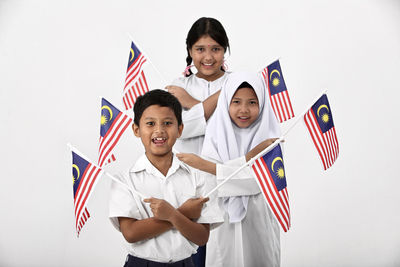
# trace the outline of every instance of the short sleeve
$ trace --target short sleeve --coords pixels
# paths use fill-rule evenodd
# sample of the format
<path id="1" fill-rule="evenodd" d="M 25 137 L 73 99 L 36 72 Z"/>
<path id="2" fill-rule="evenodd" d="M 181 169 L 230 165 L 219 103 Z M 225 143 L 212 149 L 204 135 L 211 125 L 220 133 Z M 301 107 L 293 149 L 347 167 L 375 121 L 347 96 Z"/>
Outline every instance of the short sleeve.
<path id="1" fill-rule="evenodd" d="M 183 77 L 179 77 L 179 78 L 174 79 L 171 84 L 171 85 L 181 87 L 185 89 L 187 82 L 187 78 Z"/>
<path id="2" fill-rule="evenodd" d="M 259 187 L 255 179 L 249 166 L 247 166 L 243 169 L 218 189 L 218 197 L 244 196 L 250 195 L 254 195 L 260 193 Z M 222 164 L 217 164 L 217 182 L 218 184 L 227 178 L 240 167 L 246 163 L 245 156 L 243 156 L 236 159 L 231 160 Z"/>
<path id="3" fill-rule="evenodd" d="M 133 218 L 138 220 L 143 219 L 140 213 L 137 201 L 128 188 L 128 186 L 123 186 L 123 185 L 112 180 L 110 192 L 109 207 L 109 217 L 113 225 L 116 229 L 120 231 L 119 220 L 118 222 L 118 217 L 124 217 Z M 124 179 L 122 175 L 117 175 L 117 178 L 121 181 L 126 184 L 126 180 Z"/>
<path id="4" fill-rule="evenodd" d="M 200 217 L 197 221 L 197 223 L 205 223 L 210 224 L 211 229 L 213 229 L 221 224 L 224 220 L 223 216 L 224 212 L 219 205 L 217 195 L 218 194 L 214 193 L 209 196 L 209 201 L 204 204 Z M 196 195 L 200 197 L 200 196 L 204 196 L 208 193 L 214 188 L 216 187 L 216 180 L 214 175 L 204 172 L 200 171 L 196 171 L 196 175 L 198 175 L 201 182 L 197 187 L 196 191 Z"/>

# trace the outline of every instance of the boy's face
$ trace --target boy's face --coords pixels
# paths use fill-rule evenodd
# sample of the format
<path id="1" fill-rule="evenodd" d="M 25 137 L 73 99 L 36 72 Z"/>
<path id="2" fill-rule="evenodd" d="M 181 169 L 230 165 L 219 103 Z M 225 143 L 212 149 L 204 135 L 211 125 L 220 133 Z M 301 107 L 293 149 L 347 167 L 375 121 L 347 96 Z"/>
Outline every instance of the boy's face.
<path id="1" fill-rule="evenodd" d="M 235 124 L 240 128 L 246 128 L 250 126 L 258 117 L 259 113 L 259 105 L 257 96 L 252 88 L 246 88 L 242 88 L 237 90 L 232 98 L 229 108 L 229 113 L 230 117 Z"/>
<path id="2" fill-rule="evenodd" d="M 135 136 L 140 137 L 145 148 L 146 154 L 149 158 L 154 157 L 161 157 L 167 155 L 171 152 L 177 138 L 179 138 L 183 129 L 183 123 L 179 127 L 177 119 L 172 109 L 168 107 L 162 107 L 158 105 L 152 105 L 145 109 L 139 122 L 139 127 L 135 124 L 133 125 L 133 129 Z"/>

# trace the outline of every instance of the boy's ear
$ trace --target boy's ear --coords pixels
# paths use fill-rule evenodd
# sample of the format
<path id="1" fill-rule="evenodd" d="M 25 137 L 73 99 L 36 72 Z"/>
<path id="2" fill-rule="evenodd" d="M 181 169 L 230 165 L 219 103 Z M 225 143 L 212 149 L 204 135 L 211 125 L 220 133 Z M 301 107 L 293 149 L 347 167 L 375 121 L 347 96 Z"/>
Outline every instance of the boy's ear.
<path id="1" fill-rule="evenodd" d="M 182 124 L 178 126 L 178 138 L 181 136 L 184 126 L 183 122 Z"/>
<path id="2" fill-rule="evenodd" d="M 140 137 L 140 131 L 139 126 L 137 126 L 134 122 L 132 125 L 132 129 L 134 134 L 136 137 Z"/>

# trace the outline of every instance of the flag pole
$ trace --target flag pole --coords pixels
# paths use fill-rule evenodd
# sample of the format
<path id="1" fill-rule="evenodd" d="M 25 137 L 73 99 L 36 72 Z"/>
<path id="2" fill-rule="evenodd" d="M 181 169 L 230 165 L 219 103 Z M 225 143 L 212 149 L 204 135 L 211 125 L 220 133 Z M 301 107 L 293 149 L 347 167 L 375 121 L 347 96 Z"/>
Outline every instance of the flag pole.
<path id="1" fill-rule="evenodd" d="M 139 50 L 145 55 L 147 59 L 159 76 L 164 83 L 166 87 L 167 83 L 168 84 L 165 78 L 158 69 L 153 63 L 148 56 L 148 55 L 138 44 L 134 39 L 129 33 L 127 33 L 132 42 L 134 42 L 134 43 Z"/>
<path id="2" fill-rule="evenodd" d="M 204 196 L 204 198 L 208 197 L 217 190 L 224 184 L 237 174 L 239 172 L 246 167 L 250 165 L 256 160 L 260 157 L 267 153 L 277 146 L 278 144 L 284 140 L 283 136 L 276 140 L 269 146 L 255 156 L 250 159 L 250 160 L 240 167 L 226 178 L 219 184 L 217 186 Z"/>
<path id="3" fill-rule="evenodd" d="M 112 175 L 104 170 L 104 169 L 100 167 L 96 164 L 92 163 L 92 161 L 69 143 L 67 143 L 67 145 L 70 149 L 70 150 L 74 152 L 87 161 L 91 163 L 96 167 L 102 170 L 105 175 L 106 175 L 114 181 L 125 187 L 129 190 L 134 194 L 139 195 L 142 199 L 146 198 L 143 194 L 130 187 L 116 178 Z"/>
<path id="4" fill-rule="evenodd" d="M 282 136 L 285 137 L 288 133 L 289 131 L 293 129 L 295 125 L 299 122 L 308 111 L 310 108 L 322 95 L 327 93 L 327 89 L 325 89 L 318 95 L 303 113 L 301 113 L 301 115 L 297 117 L 296 121 L 288 128 Z"/>

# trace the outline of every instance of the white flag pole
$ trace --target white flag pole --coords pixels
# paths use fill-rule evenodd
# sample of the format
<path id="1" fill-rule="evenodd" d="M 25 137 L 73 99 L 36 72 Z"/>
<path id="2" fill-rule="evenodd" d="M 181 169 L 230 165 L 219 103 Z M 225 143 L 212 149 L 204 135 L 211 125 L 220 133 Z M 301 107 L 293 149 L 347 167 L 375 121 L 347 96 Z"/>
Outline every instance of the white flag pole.
<path id="1" fill-rule="evenodd" d="M 260 157 L 272 150 L 275 147 L 281 142 L 284 140 L 283 136 L 274 141 L 270 146 L 269 146 L 255 156 L 250 159 L 250 160 L 240 167 L 235 171 L 231 174 L 213 189 L 208 193 L 204 196 L 204 198 L 208 197 L 217 190 L 224 184 L 237 174 L 239 172 L 246 167 L 250 165 L 256 160 Z"/>
<path id="2" fill-rule="evenodd" d="M 239 172 L 244 168 L 250 164 L 247 161 L 245 164 L 240 167 L 225 179 L 213 189 L 208 193 L 204 196 L 204 198 L 208 197 L 217 190 L 224 184 Z"/>
<path id="3" fill-rule="evenodd" d="M 293 129 L 295 125 L 299 122 L 308 111 L 313 104 L 314 106 L 314 104 L 322 95 L 327 93 L 327 90 L 323 90 L 313 101 L 301 115 L 297 117 L 296 121 L 288 128 L 282 136 L 285 137 L 288 133 L 289 131 Z"/>
<path id="4" fill-rule="evenodd" d="M 147 53 L 145 53 L 145 52 L 138 44 L 129 33 L 127 33 L 129 37 L 134 43 L 139 50 L 145 55 L 147 59 L 159 76 L 161 79 L 163 83 L 164 81 L 165 87 L 168 84 L 165 78 L 152 62 L 149 57 Z"/>
<path id="5" fill-rule="evenodd" d="M 139 196 L 143 199 L 146 198 L 143 194 L 130 187 L 116 178 L 112 175 L 104 170 L 96 164 L 92 163 L 90 159 L 89 159 L 78 150 L 69 143 L 67 143 L 67 145 L 70 149 L 70 150 L 74 152 L 87 161 L 91 163 L 95 166 L 103 171 L 105 175 L 106 175 L 114 181 L 125 187 L 133 193 Z"/>

